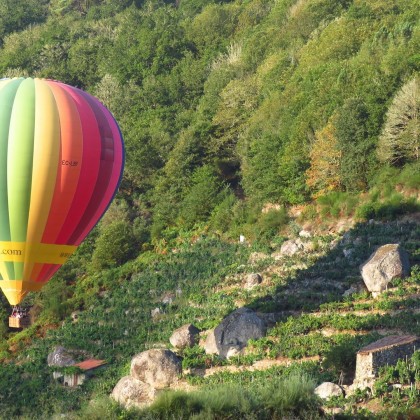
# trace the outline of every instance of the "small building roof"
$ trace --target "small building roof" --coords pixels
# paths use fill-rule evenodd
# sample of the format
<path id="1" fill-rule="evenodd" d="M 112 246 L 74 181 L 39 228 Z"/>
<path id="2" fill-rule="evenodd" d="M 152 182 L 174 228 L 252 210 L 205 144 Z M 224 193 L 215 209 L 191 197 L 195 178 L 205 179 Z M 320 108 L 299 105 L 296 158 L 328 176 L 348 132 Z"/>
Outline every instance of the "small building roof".
<path id="1" fill-rule="evenodd" d="M 412 343 L 416 341 L 420 342 L 420 338 L 416 336 L 409 335 L 401 336 L 393 335 L 395 336 L 390 336 L 383 338 L 364 347 L 358 351 L 358 354 L 366 354 L 384 350 L 390 348 L 395 347 L 401 345 Z"/>
<path id="2" fill-rule="evenodd" d="M 89 370 L 94 369 L 107 363 L 106 362 L 105 360 L 91 359 L 89 359 L 84 361 L 73 365 L 74 366 L 86 371 Z"/>

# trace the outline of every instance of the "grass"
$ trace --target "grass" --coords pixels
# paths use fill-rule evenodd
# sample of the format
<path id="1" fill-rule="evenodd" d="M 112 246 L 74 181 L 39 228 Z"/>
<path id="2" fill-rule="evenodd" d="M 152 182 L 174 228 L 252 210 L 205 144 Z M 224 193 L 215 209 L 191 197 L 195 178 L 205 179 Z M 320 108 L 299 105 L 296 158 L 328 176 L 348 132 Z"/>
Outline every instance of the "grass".
<path id="1" fill-rule="evenodd" d="M 317 418 L 320 403 L 314 395 L 315 381 L 305 373 L 293 373 L 288 376 L 275 378 L 270 381 L 256 381 L 249 385 L 231 383 L 208 388 L 194 392 L 166 392 L 159 396 L 152 405 L 140 413 L 141 418 L 171 419 L 175 417 L 179 419 L 226 419 L 230 418 L 253 419 L 279 419 L 288 416 L 303 418 Z"/>

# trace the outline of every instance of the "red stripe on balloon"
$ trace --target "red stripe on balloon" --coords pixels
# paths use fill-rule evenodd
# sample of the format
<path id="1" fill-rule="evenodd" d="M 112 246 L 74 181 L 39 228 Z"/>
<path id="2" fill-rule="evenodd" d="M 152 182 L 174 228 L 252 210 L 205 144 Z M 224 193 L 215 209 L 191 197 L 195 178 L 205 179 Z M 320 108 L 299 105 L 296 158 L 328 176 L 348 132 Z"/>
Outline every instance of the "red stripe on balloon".
<path id="1" fill-rule="evenodd" d="M 102 147 L 100 161 L 100 166 L 99 173 L 96 184 L 89 203 L 79 224 L 71 236 L 70 241 L 71 244 L 79 245 L 80 243 L 100 219 L 108 204 L 105 200 L 107 192 L 110 188 L 110 182 L 113 170 L 114 160 L 114 141 L 112 129 L 99 101 L 84 92 L 78 91 L 86 100 L 90 105 L 95 114 L 101 135 Z"/>
<path id="2" fill-rule="evenodd" d="M 115 120 L 111 113 L 97 100 L 97 104 L 102 113 L 106 118 L 108 124 L 111 130 L 112 136 L 112 145 L 108 143 L 105 151 L 106 153 L 104 157 L 107 161 L 112 159 L 112 168 L 106 189 L 100 204 L 97 208 L 95 213 L 91 220 L 84 230 L 75 241 L 75 245 L 79 245 L 86 235 L 90 232 L 106 211 L 112 199 L 115 194 L 121 178 L 123 163 L 123 145 L 121 133 Z"/>

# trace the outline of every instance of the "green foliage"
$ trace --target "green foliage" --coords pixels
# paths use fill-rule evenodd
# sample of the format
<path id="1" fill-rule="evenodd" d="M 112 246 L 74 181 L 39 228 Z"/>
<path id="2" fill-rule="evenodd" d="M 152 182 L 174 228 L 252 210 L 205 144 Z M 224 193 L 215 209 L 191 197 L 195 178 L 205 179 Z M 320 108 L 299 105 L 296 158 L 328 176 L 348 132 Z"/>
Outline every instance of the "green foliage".
<path id="1" fill-rule="evenodd" d="M 313 392 L 315 385 L 313 379 L 302 373 L 293 373 L 288 376 L 272 378 L 268 381 L 255 381 L 251 387 L 230 384 L 220 385 L 216 388 L 210 388 L 206 390 L 187 393 L 183 392 L 167 392 L 158 397 L 150 407 L 142 411 L 141 415 L 145 418 L 152 416 L 159 418 L 169 418 L 175 416 L 180 419 L 195 418 L 226 418 L 230 417 L 241 418 L 281 418 L 287 416 L 298 416 L 302 415 L 315 417 L 319 404 Z"/>
<path id="2" fill-rule="evenodd" d="M 321 217 L 329 216 L 335 218 L 346 216 L 350 216 L 354 211 L 359 200 L 359 199 L 356 195 L 349 193 L 333 192 L 326 195 L 319 197 L 316 201 L 320 209 L 320 213 Z"/>
<path id="3" fill-rule="evenodd" d="M 128 221 L 124 220 L 117 220 L 101 228 L 101 233 L 96 242 L 94 251 L 92 257 L 92 263 L 94 268 L 98 269 L 109 268 L 121 265 L 136 255 L 137 247 L 138 242 L 133 232 L 132 227 Z"/>
<path id="4" fill-rule="evenodd" d="M 357 208 L 355 213 L 356 217 L 362 220 L 379 219 L 383 219 L 390 220 L 394 219 L 398 216 L 416 212 L 419 208 L 419 203 L 414 197 L 406 198 L 402 195 L 394 192 L 390 197 L 384 200 L 378 200 L 373 197 L 373 200 L 365 203 L 361 205 Z"/>
<path id="5" fill-rule="evenodd" d="M 354 361 L 350 349 L 379 337 L 368 333 L 384 327 L 418 335 L 418 270 L 380 299 L 373 302 L 366 293 L 341 298 L 349 283 L 360 279 L 358 265 L 370 255 L 374 246 L 399 241 L 409 250 L 414 263 L 419 263 L 418 228 L 411 223 L 359 224 L 351 234 L 352 259 L 343 258 L 343 243 L 330 250 L 331 237 L 312 238 L 316 253 L 283 259 L 278 271 L 264 278 L 266 285 L 247 291 L 240 284 L 251 251 L 271 253 L 285 239 L 278 236 L 288 222 L 287 205 L 304 203 L 316 194 L 334 190 L 306 208 L 302 217 L 311 220 L 348 216 L 389 219 L 418 209 L 418 203 L 406 195 L 417 192 L 420 182 L 414 148 L 406 149 L 397 166 L 382 168 L 375 162 L 380 139 L 392 127 L 397 127 L 396 143 L 415 140 L 416 114 L 407 123 L 405 108 L 392 98 L 406 99 L 410 81 L 418 79 L 419 8 L 411 1 L 254 0 L 241 2 L 197 0 L 146 2 L 139 0 L 90 0 L 12 1 L 0 1 L 0 72 L 5 76 L 27 75 L 59 79 L 92 92 L 110 108 L 120 125 L 126 144 L 126 168 L 117 203 L 38 298 L 27 297 L 38 322 L 28 329 L 15 334 L 0 326 L 1 352 L 0 384 L 0 411 L 5 418 L 45 418 L 66 414 L 88 418 L 138 418 L 138 413 L 126 411 L 107 399 L 117 379 L 127 374 L 127 361 L 135 353 L 167 340 L 173 329 L 193 320 L 200 327 L 209 329 L 240 304 L 271 313 L 293 310 L 304 315 L 280 320 L 267 336 L 252 343 L 250 353 L 228 362 L 204 354 L 198 346 L 184 352 L 184 368 L 251 363 L 266 357 L 325 356 L 328 372 L 315 363 L 291 376 L 297 364 L 263 372 L 220 373 L 207 378 L 191 377 L 190 382 L 210 387 L 197 395 L 168 394 L 148 416 L 258 418 L 317 416 L 317 402 L 313 400 L 311 378 L 337 380 L 339 370 L 348 372 Z M 44 360 L 57 343 L 109 360 L 109 368 L 79 389 L 67 390 L 53 383 Z M 383 382 L 384 399 L 415 406 L 416 393 L 389 393 Z M 214 231 L 230 239 L 245 235 L 252 247 L 230 245 L 210 237 Z M 61 326 L 47 332 L 44 324 L 59 323 L 74 309 L 83 309 L 78 322 L 65 321 Z M 161 304 L 162 294 L 182 290 L 171 305 Z M 149 312 L 157 306 L 163 311 L 159 320 L 152 321 Z M 280 209 L 262 213 L 267 203 L 280 203 Z M 384 315 L 339 312 L 385 310 Z M 326 327 L 340 332 L 330 337 L 319 332 Z M 408 372 L 401 364 L 397 373 L 406 382 Z M 252 267 L 266 270 L 268 257 Z M 233 384 L 232 388 L 213 389 L 224 382 Z M 308 310 L 320 312 L 317 316 L 303 313 Z M 226 289 L 219 288 L 222 281 L 230 283 Z"/>
<path id="6" fill-rule="evenodd" d="M 367 187 L 369 172 L 373 162 L 372 156 L 373 144 L 368 125 L 369 112 L 365 104 L 359 99 L 352 99 L 346 101 L 342 108 L 340 108 L 336 121 L 336 134 L 339 148 L 342 154 L 341 158 L 340 173 L 341 182 L 348 191 L 360 191 Z"/>
<path id="7" fill-rule="evenodd" d="M 71 296 L 71 287 L 67 285 L 63 279 L 57 278 L 54 282 L 50 282 L 45 285 L 40 293 L 36 295 L 34 304 L 42 310 L 42 317 L 40 321 L 47 322 L 56 322 L 64 319 L 69 313 L 69 307 L 66 301 Z"/>
<path id="8" fill-rule="evenodd" d="M 191 180 L 192 184 L 185 196 L 182 202 L 180 216 L 187 227 L 191 227 L 194 222 L 200 222 L 206 220 L 213 210 L 220 202 L 222 198 L 221 192 L 224 185 L 219 180 L 210 166 L 203 166 L 194 172 Z"/>
<path id="9" fill-rule="evenodd" d="M 0 41 L 7 35 L 13 32 L 21 31 L 30 25 L 40 23 L 45 21 L 47 17 L 48 7 L 48 1 L 44 0 L 31 0 L 27 1 L 17 0 L 0 0 Z"/>
<path id="10" fill-rule="evenodd" d="M 420 160 L 420 135 L 419 131 L 420 121 L 420 78 L 415 77 L 404 84 L 404 85 L 397 94 L 389 108 L 386 117 L 386 121 L 383 128 L 378 146 L 378 155 L 381 160 L 396 165 L 400 165 L 405 162 Z"/>
<path id="11" fill-rule="evenodd" d="M 254 231 L 255 236 L 258 241 L 264 242 L 271 239 L 275 236 L 279 234 L 281 228 L 285 227 L 288 221 L 289 221 L 289 217 L 286 209 L 283 207 L 277 210 L 272 209 L 264 213 L 259 217 L 258 221 L 255 225 Z"/>

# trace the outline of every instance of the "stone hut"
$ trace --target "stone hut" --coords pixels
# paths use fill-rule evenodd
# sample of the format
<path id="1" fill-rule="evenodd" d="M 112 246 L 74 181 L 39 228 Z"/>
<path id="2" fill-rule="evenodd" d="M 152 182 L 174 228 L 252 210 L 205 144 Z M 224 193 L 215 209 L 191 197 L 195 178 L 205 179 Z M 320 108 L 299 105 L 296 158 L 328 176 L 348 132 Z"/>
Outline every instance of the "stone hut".
<path id="1" fill-rule="evenodd" d="M 63 375 L 63 383 L 65 386 L 74 387 L 78 386 L 84 383 L 85 380 L 93 375 L 95 371 L 102 367 L 106 364 L 106 361 L 104 360 L 89 359 L 82 362 L 71 365 L 73 367 L 78 368 L 78 371 L 74 373 L 67 373 Z"/>
<path id="2" fill-rule="evenodd" d="M 354 385 L 361 388 L 371 386 L 379 371 L 379 368 L 388 365 L 395 365 L 399 359 L 405 359 L 412 356 L 413 353 L 420 348 L 420 338 L 415 336 L 408 335 L 400 336 L 395 335 L 383 338 L 366 346 L 358 351 L 356 359 L 356 371 Z"/>

